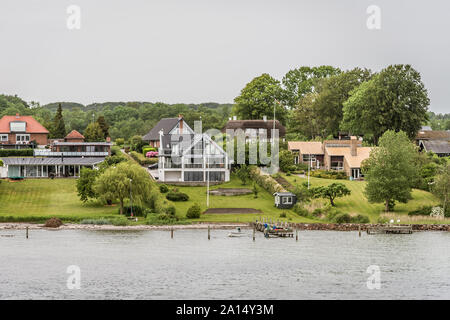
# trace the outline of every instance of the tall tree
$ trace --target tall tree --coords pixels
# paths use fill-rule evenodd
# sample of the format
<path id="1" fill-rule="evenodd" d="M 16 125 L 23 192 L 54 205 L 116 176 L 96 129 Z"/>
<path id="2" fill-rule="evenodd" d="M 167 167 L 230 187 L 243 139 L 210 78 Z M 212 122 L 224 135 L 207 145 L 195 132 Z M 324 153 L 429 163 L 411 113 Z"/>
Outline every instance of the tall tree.
<path id="1" fill-rule="evenodd" d="M 427 112 L 429 101 L 425 87 L 421 80 L 420 74 L 409 65 L 392 65 L 384 69 L 370 80 L 362 84 L 352 91 L 350 98 L 344 103 L 343 114 L 343 119 L 341 125 L 341 129 L 350 131 L 354 134 L 358 134 L 371 135 L 376 144 L 379 138 L 386 130 L 403 131 L 411 138 L 415 137 L 422 124 L 428 119 Z"/>
<path id="2" fill-rule="evenodd" d="M 145 202 L 145 200 L 150 198 L 152 187 L 152 183 L 146 170 L 134 163 L 126 162 L 122 162 L 114 166 L 110 167 L 103 172 L 95 181 L 93 190 L 97 194 L 106 199 L 115 199 L 119 201 L 120 205 L 120 213 L 123 214 L 124 202 L 126 199 L 130 199 L 130 194 L 133 200 L 133 203 L 141 204 Z"/>
<path id="3" fill-rule="evenodd" d="M 447 212 L 450 204 L 450 162 L 443 166 L 439 173 L 436 177 L 432 188 L 432 192 L 440 199 L 445 213 Z"/>
<path id="4" fill-rule="evenodd" d="M 286 105 L 291 108 L 295 107 L 299 101 L 304 95 L 315 91 L 314 89 L 316 81 L 319 79 L 325 78 L 339 74 L 342 71 L 338 68 L 324 65 L 325 66 L 311 67 L 305 66 L 288 71 L 282 80 L 283 87 L 283 97 Z"/>
<path id="5" fill-rule="evenodd" d="M 363 170 L 367 183 L 364 193 L 370 203 L 384 203 L 386 213 L 391 208 L 396 201 L 406 203 L 411 197 L 412 187 L 417 178 L 417 167 L 415 163 L 417 148 L 409 139 L 404 131 L 396 132 L 389 130 L 384 133 L 379 142 L 379 146 L 372 150 L 368 159 L 363 162 Z"/>
<path id="6" fill-rule="evenodd" d="M 266 115 L 269 119 L 272 118 L 274 106 L 276 110 L 276 119 L 284 123 L 286 115 L 286 110 L 282 105 L 277 103 L 277 101 L 281 101 L 282 95 L 282 90 L 279 81 L 275 79 L 268 74 L 265 73 L 260 76 L 255 78 L 242 89 L 240 95 L 234 99 L 235 104 L 233 111 L 240 119 L 261 119 Z"/>
<path id="7" fill-rule="evenodd" d="M 332 135 L 337 136 L 339 131 L 339 127 L 343 117 L 343 104 L 349 97 L 352 90 L 357 87 L 363 82 L 369 80 L 371 76 L 371 70 L 357 68 L 326 78 L 319 80 L 319 93 L 314 101 L 313 107 L 321 133 L 325 136 Z"/>
<path id="8" fill-rule="evenodd" d="M 84 136 L 86 141 L 89 142 L 97 142 L 104 141 L 104 133 L 100 126 L 97 122 L 91 122 L 84 131 Z"/>
<path id="9" fill-rule="evenodd" d="M 314 93 L 309 93 L 303 96 L 298 103 L 295 109 L 291 110 L 291 116 L 288 123 L 289 131 L 299 133 L 304 137 L 308 139 L 313 139 L 318 136 L 322 134 L 321 128 L 319 127 L 320 115 L 317 114 L 315 107 L 315 102 L 319 93 L 313 92 Z"/>
<path id="10" fill-rule="evenodd" d="M 54 118 L 53 123 L 51 130 L 51 136 L 54 138 L 64 138 L 66 135 L 66 131 L 62 110 L 61 104 L 59 103 L 57 111 Z"/>
<path id="11" fill-rule="evenodd" d="M 109 126 L 104 117 L 105 116 L 99 116 L 97 120 L 97 122 L 102 130 L 104 135 L 104 139 L 106 139 L 109 135 Z"/>

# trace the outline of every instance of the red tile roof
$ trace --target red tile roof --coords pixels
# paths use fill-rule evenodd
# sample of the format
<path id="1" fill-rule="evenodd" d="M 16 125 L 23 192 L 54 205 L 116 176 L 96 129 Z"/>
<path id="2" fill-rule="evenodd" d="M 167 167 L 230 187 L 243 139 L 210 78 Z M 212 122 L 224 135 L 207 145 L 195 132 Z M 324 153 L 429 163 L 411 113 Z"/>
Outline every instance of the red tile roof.
<path id="1" fill-rule="evenodd" d="M 75 130 L 73 130 L 64 138 L 67 139 L 83 139 L 85 138 L 82 134 Z"/>
<path id="2" fill-rule="evenodd" d="M 15 116 L 3 116 L 0 120 L 0 133 L 10 133 L 10 122 L 19 121 L 27 122 L 26 123 L 26 133 L 43 133 L 47 134 L 50 132 L 36 120 L 31 116 L 23 116 L 17 115 Z"/>

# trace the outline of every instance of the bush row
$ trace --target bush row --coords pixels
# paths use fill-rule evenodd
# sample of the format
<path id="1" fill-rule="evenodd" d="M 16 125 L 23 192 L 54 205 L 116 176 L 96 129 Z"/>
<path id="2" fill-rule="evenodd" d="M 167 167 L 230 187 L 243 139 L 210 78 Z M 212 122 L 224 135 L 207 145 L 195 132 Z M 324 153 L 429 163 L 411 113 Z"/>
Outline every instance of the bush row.
<path id="1" fill-rule="evenodd" d="M 262 175 L 259 168 L 253 165 L 250 169 L 250 178 L 255 182 L 262 188 L 269 192 L 271 194 L 278 192 L 285 191 L 283 187 L 269 175 Z"/>
<path id="2" fill-rule="evenodd" d="M 149 165 L 154 164 L 158 162 L 158 158 L 147 158 L 142 154 L 135 151 L 132 151 L 129 153 L 131 157 L 141 165 Z"/>
<path id="3" fill-rule="evenodd" d="M 310 172 L 310 176 L 321 178 L 330 179 L 347 179 L 347 176 L 345 172 L 344 171 L 340 171 L 328 170 L 330 171 L 318 169 Z"/>
<path id="4" fill-rule="evenodd" d="M 13 156 L 23 157 L 34 156 L 33 149 L 0 149 L 0 157 L 15 157 Z"/>

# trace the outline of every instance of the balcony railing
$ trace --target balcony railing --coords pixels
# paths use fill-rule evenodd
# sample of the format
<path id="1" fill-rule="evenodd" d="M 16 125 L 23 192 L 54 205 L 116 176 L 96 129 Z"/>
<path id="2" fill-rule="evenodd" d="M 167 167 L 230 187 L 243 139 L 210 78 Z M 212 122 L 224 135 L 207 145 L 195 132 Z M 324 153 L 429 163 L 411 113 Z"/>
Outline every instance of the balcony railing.
<path id="1" fill-rule="evenodd" d="M 107 152 L 59 152 L 44 150 L 39 150 L 35 149 L 34 152 L 34 156 L 38 156 L 57 157 L 63 156 L 66 157 L 83 157 L 81 156 L 90 157 L 105 157 L 109 155 L 109 153 Z"/>

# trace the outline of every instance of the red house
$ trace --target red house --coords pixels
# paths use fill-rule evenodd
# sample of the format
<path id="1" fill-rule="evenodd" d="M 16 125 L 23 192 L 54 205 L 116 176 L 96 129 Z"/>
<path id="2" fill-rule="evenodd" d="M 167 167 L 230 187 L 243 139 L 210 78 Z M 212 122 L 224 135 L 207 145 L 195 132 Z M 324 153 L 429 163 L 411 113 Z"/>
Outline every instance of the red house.
<path id="1" fill-rule="evenodd" d="M 24 145 L 28 145 L 33 141 L 35 141 L 37 145 L 48 145 L 48 137 L 49 131 L 31 116 L 22 116 L 17 114 L 14 116 L 3 116 L 0 120 L 0 148 L 19 148 Z"/>

